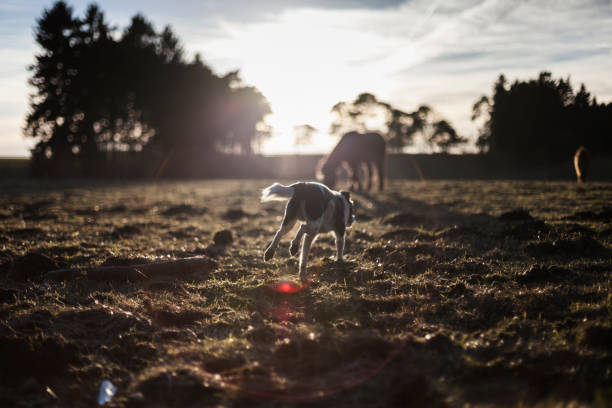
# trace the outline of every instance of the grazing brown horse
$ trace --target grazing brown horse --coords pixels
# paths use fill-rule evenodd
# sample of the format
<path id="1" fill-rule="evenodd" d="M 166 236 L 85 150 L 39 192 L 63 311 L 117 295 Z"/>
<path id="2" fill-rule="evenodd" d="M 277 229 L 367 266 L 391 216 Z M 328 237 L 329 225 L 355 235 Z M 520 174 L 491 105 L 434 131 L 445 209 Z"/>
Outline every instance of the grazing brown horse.
<path id="1" fill-rule="evenodd" d="M 366 164 L 368 168 L 368 174 L 367 189 L 371 189 L 373 172 L 375 166 L 377 170 L 378 178 L 379 190 L 382 190 L 384 185 L 384 169 L 386 149 L 386 143 L 383 137 L 378 133 L 373 132 L 369 133 L 350 132 L 343 135 L 338 143 L 329 155 L 322 160 L 320 167 L 323 183 L 333 189 L 336 183 L 336 170 L 342 163 L 346 163 L 350 169 L 352 178 L 352 189 L 356 184 L 360 191 L 362 187 L 360 176 L 362 164 Z"/>
<path id="2" fill-rule="evenodd" d="M 578 184 L 586 181 L 588 173 L 590 161 L 590 151 L 586 148 L 584 146 L 580 146 L 576 152 L 574 156 L 574 163 Z"/>

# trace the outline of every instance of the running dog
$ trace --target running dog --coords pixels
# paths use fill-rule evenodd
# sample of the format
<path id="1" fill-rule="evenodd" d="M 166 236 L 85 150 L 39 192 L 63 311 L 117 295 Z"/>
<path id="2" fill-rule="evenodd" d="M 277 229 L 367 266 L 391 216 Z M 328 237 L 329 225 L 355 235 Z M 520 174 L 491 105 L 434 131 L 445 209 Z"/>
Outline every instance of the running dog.
<path id="1" fill-rule="evenodd" d="M 349 192 L 343 191 L 339 192 L 331 190 L 323 184 L 311 182 L 300 182 L 287 186 L 276 183 L 264 189 L 261 196 L 261 202 L 289 200 L 286 207 L 284 217 L 280 227 L 264 254 L 264 261 L 270 260 L 274 255 L 280 239 L 292 229 L 298 220 L 304 221 L 291 243 L 289 251 L 291 256 L 296 256 L 303 235 L 305 235 L 302 247 L 299 265 L 299 274 L 302 281 L 306 281 L 307 275 L 307 261 L 311 245 L 319 233 L 334 232 L 335 238 L 338 262 L 343 262 L 343 255 L 346 229 L 351 227 L 354 220 L 354 207 Z"/>

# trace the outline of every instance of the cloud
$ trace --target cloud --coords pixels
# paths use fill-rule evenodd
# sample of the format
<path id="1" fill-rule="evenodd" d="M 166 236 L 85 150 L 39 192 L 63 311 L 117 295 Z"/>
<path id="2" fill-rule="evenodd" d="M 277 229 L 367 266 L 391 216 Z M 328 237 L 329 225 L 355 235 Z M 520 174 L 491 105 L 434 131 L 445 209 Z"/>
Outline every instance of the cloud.
<path id="1" fill-rule="evenodd" d="M 429 103 L 451 120 L 463 135 L 475 135 L 476 127 L 469 119 L 472 103 L 480 94 L 489 93 L 493 82 L 500 73 L 505 73 L 509 80 L 534 78 L 541 70 L 550 70 L 556 78 L 571 75 L 575 87 L 582 82 L 601 100 L 612 100 L 612 88 L 604 71 L 612 71 L 612 8 L 609 2 L 581 1 L 560 4 L 552 1 L 530 2 L 505 2 L 489 0 L 465 2 L 465 6 L 447 10 L 440 6 L 413 38 L 386 58 L 371 61 L 372 71 L 386 72 L 390 79 L 382 91 L 370 90 L 380 96 L 409 110 L 419 102 Z M 414 14 L 402 9 L 406 13 L 401 16 L 390 13 L 372 20 L 385 26 L 382 30 L 390 31 L 388 27 L 396 25 L 402 17 L 413 22 Z M 390 37 L 404 35 L 399 30 Z"/>
<path id="2" fill-rule="evenodd" d="M 286 11 L 301 9 L 346 10 L 360 9 L 367 10 L 375 10 L 395 8 L 407 2 L 407 0 L 266 0 L 262 1 L 242 0 L 234 0 L 230 1 L 216 0 L 218 1 L 198 2 L 200 1 L 191 2 L 191 7 L 196 7 L 201 4 L 205 11 L 213 15 L 220 16 L 232 21 L 260 21 L 262 17 L 281 14 Z"/>

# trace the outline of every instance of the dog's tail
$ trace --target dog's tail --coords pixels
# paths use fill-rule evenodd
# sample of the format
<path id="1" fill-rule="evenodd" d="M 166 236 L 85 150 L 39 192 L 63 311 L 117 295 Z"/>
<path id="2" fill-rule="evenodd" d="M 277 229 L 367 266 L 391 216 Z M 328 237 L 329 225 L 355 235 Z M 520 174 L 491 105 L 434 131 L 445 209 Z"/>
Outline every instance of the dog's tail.
<path id="1" fill-rule="evenodd" d="M 282 201 L 287 200 L 293 197 L 294 192 L 294 188 L 290 186 L 285 186 L 278 183 L 274 183 L 262 191 L 261 198 L 261 202 L 274 201 Z"/>

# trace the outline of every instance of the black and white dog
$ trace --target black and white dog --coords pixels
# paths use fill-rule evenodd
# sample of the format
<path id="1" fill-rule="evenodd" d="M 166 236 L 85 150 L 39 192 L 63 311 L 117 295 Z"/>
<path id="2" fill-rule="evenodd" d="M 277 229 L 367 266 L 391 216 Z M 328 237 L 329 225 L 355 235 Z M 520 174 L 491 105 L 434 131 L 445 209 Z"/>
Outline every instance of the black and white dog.
<path id="1" fill-rule="evenodd" d="M 276 200 L 280 201 L 289 200 L 286 207 L 284 217 L 280 227 L 264 254 L 264 260 L 267 261 L 273 257 L 281 238 L 290 231 L 298 220 L 305 221 L 300 227 L 295 237 L 292 241 L 289 251 L 291 256 L 296 256 L 303 235 L 305 235 L 299 265 L 300 280 L 305 281 L 307 277 L 307 261 L 311 245 L 318 233 L 334 232 L 335 236 L 337 255 L 337 261 L 342 262 L 344 248 L 346 228 L 350 227 L 354 220 L 354 212 L 353 203 L 348 192 L 343 191 L 339 192 L 331 190 L 323 184 L 311 182 L 299 182 L 286 187 L 276 182 L 262 191 L 261 201 L 264 202 Z"/>

